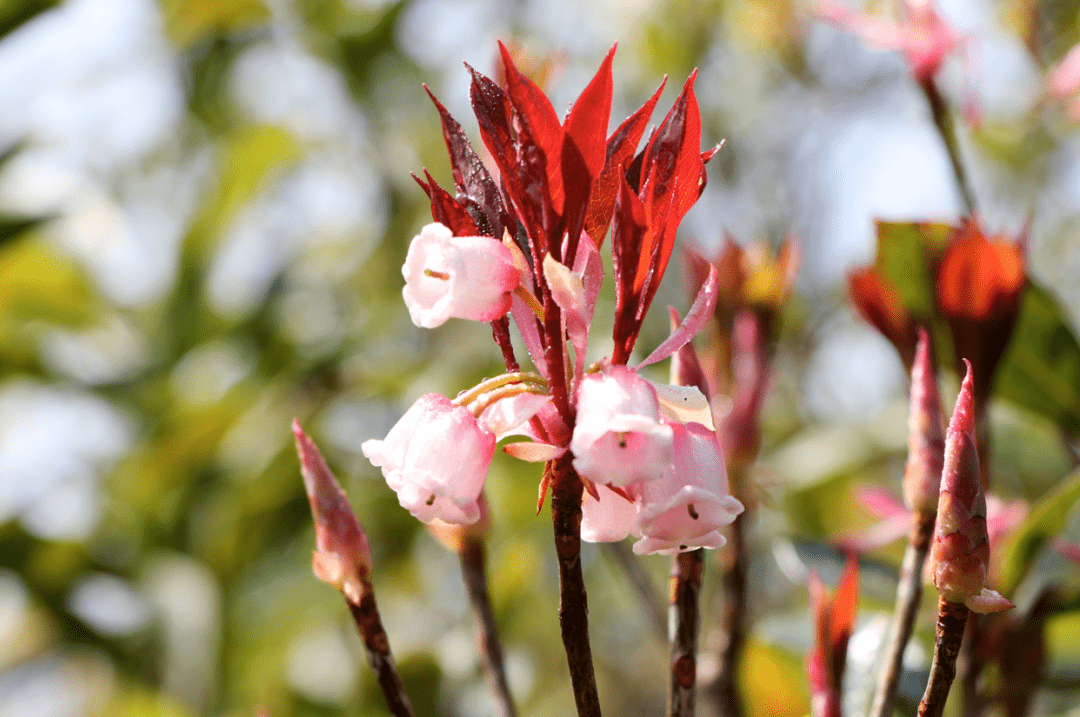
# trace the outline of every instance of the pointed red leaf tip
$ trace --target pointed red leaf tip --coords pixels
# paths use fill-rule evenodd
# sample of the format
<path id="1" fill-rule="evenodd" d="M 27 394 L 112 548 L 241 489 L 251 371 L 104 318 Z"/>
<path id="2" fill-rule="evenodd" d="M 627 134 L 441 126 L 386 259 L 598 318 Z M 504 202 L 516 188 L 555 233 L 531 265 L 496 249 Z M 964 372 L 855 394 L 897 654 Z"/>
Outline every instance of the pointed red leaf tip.
<path id="1" fill-rule="evenodd" d="M 303 431 L 298 420 L 294 419 L 292 426 L 306 492 L 311 506 L 315 525 L 316 550 L 313 556 L 313 570 L 316 577 L 342 591 L 350 602 L 358 605 L 372 567 L 371 549 L 365 533 L 350 506 L 342 489 L 332 474 L 315 444 Z"/>
<path id="2" fill-rule="evenodd" d="M 996 612 L 1014 607 L 1011 602 L 985 586 L 989 554 L 989 543 L 986 520 L 987 508 L 981 482 L 975 433 L 973 373 L 970 363 L 965 359 L 966 373 L 947 431 L 934 540 L 929 559 L 934 582 L 942 597 L 948 602 L 965 604 L 974 612 Z"/>
<path id="3" fill-rule="evenodd" d="M 931 354 L 929 335 L 920 326 L 911 377 L 909 428 L 909 450 L 903 481 L 903 491 L 907 507 L 918 513 L 933 515 L 937 511 L 944 458 L 945 439 L 937 381 Z"/>

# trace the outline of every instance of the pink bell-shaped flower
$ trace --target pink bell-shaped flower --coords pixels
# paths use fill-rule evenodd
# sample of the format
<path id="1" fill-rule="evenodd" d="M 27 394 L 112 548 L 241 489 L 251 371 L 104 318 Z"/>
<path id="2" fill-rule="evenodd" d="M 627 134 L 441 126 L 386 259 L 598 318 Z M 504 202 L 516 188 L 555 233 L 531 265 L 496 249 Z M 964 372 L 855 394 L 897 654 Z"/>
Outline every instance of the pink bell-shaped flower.
<path id="1" fill-rule="evenodd" d="M 638 510 L 635 502 L 630 501 L 604 485 L 596 485 L 599 499 L 594 498 L 586 491 L 583 496 L 582 508 L 581 539 L 589 542 L 617 542 L 626 538 L 635 526 Z"/>
<path id="2" fill-rule="evenodd" d="M 514 266 L 512 252 L 498 240 L 484 236 L 455 237 L 447 226 L 433 222 L 424 227 L 419 235 L 412 240 L 402 272 L 406 282 L 403 295 L 413 323 L 420 327 L 431 328 L 439 326 L 451 317 L 487 322 L 501 317 L 509 311 L 512 301 L 511 296 L 520 283 L 520 271 Z"/>
<path id="3" fill-rule="evenodd" d="M 476 522 L 481 514 L 478 501 L 495 449 L 496 437 L 480 425 L 468 409 L 454 405 L 450 399 L 438 394 L 426 394 L 417 400 L 390 431 L 384 440 L 369 440 L 362 444 L 362 452 L 376 467 L 380 467 L 389 487 L 397 493 L 401 505 L 422 522 L 430 523 L 437 518 L 449 523 L 468 524 Z"/>
<path id="4" fill-rule="evenodd" d="M 659 403 L 654 386 L 631 369 L 621 365 L 608 365 L 602 372 L 586 375 L 580 385 L 577 404 L 578 415 L 570 445 L 574 457 L 573 465 L 580 475 L 596 483 L 623 487 L 635 482 L 655 480 L 672 461 L 672 428 L 660 422 Z"/>
<path id="5" fill-rule="evenodd" d="M 638 497 L 638 518 L 635 533 L 642 538 L 632 546 L 636 554 L 672 554 L 702 547 L 717 548 L 727 542 L 718 530 L 731 523 L 745 509 L 739 500 L 729 495 L 724 458 L 716 434 L 699 423 L 673 424 L 673 460 L 658 480 L 640 483 Z"/>

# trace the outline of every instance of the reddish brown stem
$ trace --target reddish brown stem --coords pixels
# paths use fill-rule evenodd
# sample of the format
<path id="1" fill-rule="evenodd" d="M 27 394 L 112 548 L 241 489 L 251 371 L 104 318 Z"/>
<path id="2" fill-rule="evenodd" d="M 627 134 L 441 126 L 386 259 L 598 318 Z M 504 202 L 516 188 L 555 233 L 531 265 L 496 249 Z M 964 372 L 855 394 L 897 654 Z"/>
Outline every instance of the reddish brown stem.
<path id="1" fill-rule="evenodd" d="M 493 338 L 500 349 L 508 372 L 516 372 L 520 370 L 512 345 L 508 319 L 505 315 L 491 322 Z"/>
<path id="2" fill-rule="evenodd" d="M 913 522 L 906 551 L 903 560 L 895 607 L 886 643 L 885 661 L 877 683 L 870 717 L 890 717 L 901 677 L 903 653 L 912 633 L 915 618 L 920 605 L 922 593 L 922 572 L 933 534 L 936 514 L 917 512 L 913 516 Z"/>
<path id="3" fill-rule="evenodd" d="M 587 599 L 580 558 L 581 541 L 580 537 L 582 482 L 572 465 L 572 455 L 568 452 L 545 465 L 551 487 L 551 505 L 556 551 L 559 565 L 560 585 L 559 615 L 561 632 L 579 717 L 600 717 L 601 713 L 592 660 L 588 631 L 588 616 Z"/>
<path id="4" fill-rule="evenodd" d="M 939 611 L 936 629 L 935 650 L 928 683 L 923 697 L 918 707 L 918 717 L 939 717 L 943 714 L 949 691 L 956 674 L 956 664 L 970 610 L 964 605 L 939 599 Z"/>
<path id="5" fill-rule="evenodd" d="M 699 602 L 704 561 L 704 550 L 700 548 L 696 550 L 680 553 L 673 558 L 671 575 L 670 606 L 674 631 L 671 637 L 670 686 L 668 706 L 668 717 L 693 717 L 695 709 L 696 667 L 696 650 L 700 620 Z"/>
<path id="6" fill-rule="evenodd" d="M 719 654 L 719 672 L 711 687 L 711 696 L 715 701 L 720 717 L 743 717 L 744 709 L 739 689 L 739 668 L 747 636 L 747 599 L 749 556 L 746 544 L 752 512 L 748 509 L 738 516 L 732 524 L 729 544 L 733 560 L 724 575 L 722 591 L 723 605 L 721 616 L 723 639 Z"/>
<path id="7" fill-rule="evenodd" d="M 468 537 L 459 553 L 464 581 L 479 630 L 481 654 L 496 704 L 497 714 L 501 717 L 516 717 L 516 710 L 505 673 L 502 647 L 491 605 L 486 576 L 486 552 L 484 542 L 479 539 Z"/>
<path id="8" fill-rule="evenodd" d="M 381 621 L 377 606 L 373 587 L 366 575 L 360 575 L 361 595 L 359 603 L 347 601 L 356 626 L 365 646 L 367 657 L 385 697 L 390 713 L 394 717 L 413 717 L 414 712 L 399 675 L 391 652 L 388 638 Z"/>

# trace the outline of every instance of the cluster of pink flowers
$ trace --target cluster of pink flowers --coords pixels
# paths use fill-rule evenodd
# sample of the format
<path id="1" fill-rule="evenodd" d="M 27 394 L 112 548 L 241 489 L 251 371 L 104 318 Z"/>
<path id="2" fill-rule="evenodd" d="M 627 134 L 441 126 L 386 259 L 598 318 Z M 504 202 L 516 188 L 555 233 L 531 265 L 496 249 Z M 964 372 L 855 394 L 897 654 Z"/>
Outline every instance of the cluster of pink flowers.
<path id="1" fill-rule="evenodd" d="M 634 369 L 627 365 L 642 323 L 671 255 L 678 223 L 705 187 L 705 164 L 718 148 L 700 153 L 700 123 L 691 76 L 667 117 L 639 153 L 635 151 L 661 90 L 607 138 L 612 89 L 611 54 L 561 123 L 541 90 L 519 72 L 503 47 L 506 88 L 473 71 L 472 102 L 485 144 L 501 174 L 496 181 L 476 154 L 460 126 L 435 99 L 452 163 L 456 197 L 441 188 L 428 174 L 419 182 L 431 200 L 433 221 L 413 239 L 404 267 L 404 299 L 415 325 L 433 329 L 452 317 L 491 323 L 508 371 L 450 399 L 434 393 L 421 397 L 383 439 L 366 441 L 361 448 L 410 512 L 421 521 L 469 524 L 479 520 L 483 486 L 498 440 L 515 434 L 532 440 L 507 444 L 506 452 L 524 461 L 552 461 L 568 454 L 583 486 L 581 538 L 597 542 L 637 535 L 636 553 L 669 553 L 724 544 L 720 530 L 744 509 L 728 492 L 724 458 L 705 396 L 695 387 L 657 386 L 637 371 L 682 349 L 713 313 L 719 282 L 713 267 L 689 312 L 667 340 Z M 588 363 L 588 336 L 604 270 L 599 250 L 610 228 L 616 291 L 613 356 Z M 511 316 L 536 368 L 536 373 L 522 372 L 509 339 Z"/>

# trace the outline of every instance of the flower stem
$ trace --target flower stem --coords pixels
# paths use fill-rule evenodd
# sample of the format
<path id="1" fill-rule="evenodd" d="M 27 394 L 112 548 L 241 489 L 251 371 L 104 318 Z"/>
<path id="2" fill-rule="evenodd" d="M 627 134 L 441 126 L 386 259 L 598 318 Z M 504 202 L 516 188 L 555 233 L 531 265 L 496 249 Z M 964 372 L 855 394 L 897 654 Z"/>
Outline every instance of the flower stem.
<path id="1" fill-rule="evenodd" d="M 353 618 L 359 633 L 364 643 L 368 661 L 374 672 L 385 697 L 390 714 L 394 717 L 413 717 L 414 712 L 399 675 L 390 648 L 388 637 L 382 624 L 376 603 L 374 589 L 367 576 L 361 573 L 359 577 L 361 588 L 359 602 L 347 601 Z"/>
<path id="2" fill-rule="evenodd" d="M 568 452 L 545 465 L 551 487 L 551 505 L 556 551 L 559 565 L 560 587 L 559 617 L 562 638 L 567 657 L 578 717 L 599 717 L 601 713 L 592 660 L 588 631 L 588 617 L 587 598 L 582 571 L 580 555 L 581 543 L 580 532 L 583 485 L 572 465 L 572 455 Z"/>
<path id="3" fill-rule="evenodd" d="M 912 632 L 915 618 L 919 608 L 922 594 L 922 572 L 933 534 L 936 513 L 915 512 L 913 516 L 912 528 L 903 560 L 895 607 L 886 644 L 886 656 L 875 691 L 870 717 L 891 717 L 902 672 L 902 657 Z"/>
<path id="4" fill-rule="evenodd" d="M 939 611 L 936 630 L 935 650 L 928 683 L 923 697 L 918 707 L 918 717 L 939 717 L 943 714 L 950 688 L 956 674 L 956 663 L 969 614 L 969 609 L 961 603 L 952 603 L 940 598 L 939 603 Z"/>
<path id="5" fill-rule="evenodd" d="M 662 598 L 655 585 L 652 578 L 644 568 L 639 559 L 628 546 L 625 541 L 604 544 L 607 550 L 632 583 L 644 611 L 660 639 L 668 640 L 668 621 Z"/>
<path id="6" fill-rule="evenodd" d="M 975 207 L 970 184 L 961 157 L 955 121 L 950 117 L 945 100 L 938 90 L 932 79 L 928 79 L 919 83 L 929 105 L 934 123 L 943 141 L 953 170 L 964 207 L 965 214 L 969 215 L 973 214 Z"/>
<path id="7" fill-rule="evenodd" d="M 749 559 L 747 540 L 752 511 L 748 508 L 732 522 L 729 543 L 733 561 L 724 573 L 723 588 L 723 605 L 721 618 L 724 640 L 719 653 L 719 671 L 710 689 L 711 696 L 715 701 L 720 717 L 743 717 L 744 710 L 739 690 L 739 669 L 747 635 L 747 598 Z"/>
<path id="8" fill-rule="evenodd" d="M 475 386 L 461 393 L 452 400 L 453 404 L 457 406 L 466 406 L 480 398 L 485 394 L 498 388 L 512 384 L 519 384 L 542 387 L 547 387 L 547 381 L 540 375 L 534 372 L 519 372 L 506 373 L 486 379 Z"/>
<path id="9" fill-rule="evenodd" d="M 704 560 L 704 548 L 680 553 L 673 558 L 671 580 L 671 601 L 670 606 L 674 631 L 671 636 L 671 676 L 667 717 L 693 717 L 695 708 L 696 666 L 696 650 L 700 620 L 699 601 Z"/>
<path id="10" fill-rule="evenodd" d="M 504 666 L 502 647 L 492 610 L 488 588 L 485 565 L 486 552 L 484 543 L 480 538 L 467 537 L 459 554 L 464 580 L 472 608 L 477 621 L 480 633 L 481 654 L 496 703 L 498 717 L 516 717 L 516 709 L 509 688 Z"/>

